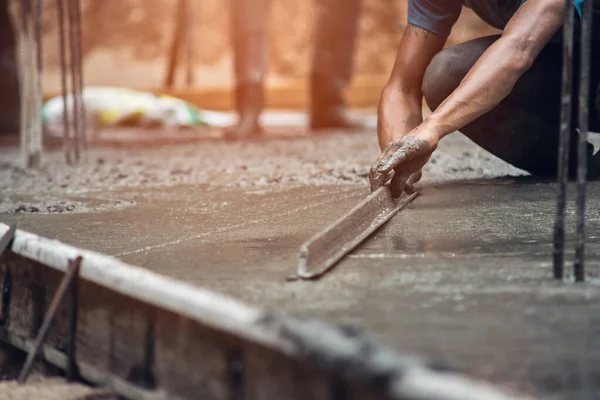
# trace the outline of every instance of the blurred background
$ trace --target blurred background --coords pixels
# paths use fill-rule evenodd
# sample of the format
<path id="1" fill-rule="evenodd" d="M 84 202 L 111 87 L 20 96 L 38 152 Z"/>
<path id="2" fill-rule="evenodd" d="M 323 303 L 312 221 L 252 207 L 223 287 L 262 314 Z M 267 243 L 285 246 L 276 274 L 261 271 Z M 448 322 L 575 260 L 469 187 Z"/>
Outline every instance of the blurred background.
<path id="1" fill-rule="evenodd" d="M 180 68 L 174 82 L 177 90 L 205 91 L 207 99 L 196 99 L 206 108 L 228 108 L 226 99 L 219 97 L 220 91 L 228 91 L 233 87 L 232 60 L 229 36 L 229 2 L 225 0 L 189 0 L 188 21 L 178 20 L 178 0 L 83 0 L 83 37 L 85 86 L 123 86 L 141 89 L 161 89 L 164 85 L 172 43 L 177 27 L 189 22 L 189 43 L 185 39 L 178 57 L 182 67 L 189 60 L 191 80 L 186 78 L 185 68 Z M 315 1 L 309 0 L 278 0 L 271 3 L 271 49 L 268 88 L 274 90 L 286 87 L 302 90 L 309 67 Z M 395 49 L 406 20 L 406 0 L 365 0 L 356 66 L 355 84 L 364 87 L 379 87 L 389 72 L 394 61 Z M 51 51 L 57 47 L 57 28 L 51 1 L 46 14 L 44 87 L 46 92 L 57 93 L 60 89 L 58 51 Z M 493 29 L 465 9 L 460 21 L 449 40 L 448 45 L 492 33 Z M 269 105 L 273 107 L 294 105 L 279 104 L 270 96 Z M 370 94 L 362 103 L 370 103 L 374 100 Z M 352 93 L 348 96 L 351 104 L 356 102 Z"/>
<path id="2" fill-rule="evenodd" d="M 229 33 L 229 0 L 82 0 L 84 86 L 89 87 L 126 87 L 156 93 L 167 93 L 207 110 L 230 111 L 234 108 L 233 94 L 234 81 Z M 316 0 L 272 0 L 270 11 L 270 51 L 266 101 L 267 108 L 306 111 L 308 102 L 308 79 L 316 5 Z M 387 78 L 393 64 L 397 45 L 406 22 L 407 0 L 364 0 L 353 83 L 346 94 L 348 105 L 355 108 L 371 108 L 377 105 L 381 89 Z M 0 135 L 13 135 L 18 131 L 19 109 L 14 99 L 18 97 L 14 35 L 7 11 L 8 0 L 0 0 L 0 110 Z M 43 44 L 43 95 L 46 100 L 60 94 L 60 67 L 56 2 L 48 1 L 44 3 Z M 497 32 L 478 18 L 468 8 L 464 10 L 447 43 L 447 46 Z"/>

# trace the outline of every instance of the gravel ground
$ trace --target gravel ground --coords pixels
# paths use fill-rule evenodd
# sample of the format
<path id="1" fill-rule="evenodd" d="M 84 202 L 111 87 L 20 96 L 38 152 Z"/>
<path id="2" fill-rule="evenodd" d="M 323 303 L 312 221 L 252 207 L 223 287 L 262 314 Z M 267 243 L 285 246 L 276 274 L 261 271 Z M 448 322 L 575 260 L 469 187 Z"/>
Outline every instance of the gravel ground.
<path id="1" fill-rule="evenodd" d="M 179 185 L 206 185 L 210 189 L 238 188 L 272 190 L 296 186 L 367 183 L 369 167 L 379 154 L 374 131 L 357 133 L 344 133 L 334 132 L 324 135 L 292 138 L 284 137 L 254 142 L 234 143 L 207 141 L 194 144 L 165 146 L 158 148 L 94 148 L 88 152 L 86 161 L 75 167 L 65 166 L 62 152 L 55 151 L 45 154 L 42 168 L 38 170 L 26 170 L 21 167 L 18 151 L 13 148 L 0 150 L 0 213 L 34 212 L 39 213 L 83 212 L 125 208 L 135 204 L 115 197 L 112 190 L 124 188 L 152 188 Z M 481 149 L 457 132 L 444 139 L 424 171 L 424 183 L 524 174 Z"/>

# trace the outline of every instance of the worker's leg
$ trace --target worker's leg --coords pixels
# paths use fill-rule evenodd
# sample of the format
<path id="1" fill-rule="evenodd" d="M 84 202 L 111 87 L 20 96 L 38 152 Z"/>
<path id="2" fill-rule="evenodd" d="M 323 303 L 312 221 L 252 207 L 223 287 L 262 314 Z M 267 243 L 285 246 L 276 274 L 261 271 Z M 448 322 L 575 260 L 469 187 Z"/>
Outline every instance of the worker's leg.
<path id="1" fill-rule="evenodd" d="M 317 0 L 317 15 L 311 76 L 311 129 L 344 128 L 354 128 L 359 127 L 347 117 L 344 93 L 352 79 L 356 44 L 362 0 Z"/>
<path id="2" fill-rule="evenodd" d="M 241 139 L 255 136 L 260 133 L 259 118 L 264 106 L 264 81 L 267 69 L 268 59 L 268 32 L 269 0 L 232 0 L 231 21 L 231 37 L 234 53 L 235 75 L 235 103 L 239 118 L 238 125 L 226 131 L 226 137 L 230 139 Z"/>
<path id="3" fill-rule="evenodd" d="M 520 78 L 510 95 L 492 110 L 460 130 L 479 145 L 504 160 L 535 175 L 552 176 L 556 174 L 557 166 L 557 153 L 560 113 L 562 49 L 560 44 L 549 44 L 542 51 L 530 69 Z M 426 72 L 423 87 L 423 93 L 430 108 L 435 109 L 453 92 L 480 56 L 498 37 L 494 36 L 477 39 L 449 48 L 439 53 L 434 59 Z M 594 93 L 598 83 L 598 57 L 596 56 L 591 70 L 594 77 L 592 93 Z M 571 152 L 571 167 L 575 165 L 577 131 L 573 130 Z M 595 167 L 593 158 L 590 157 L 590 174 L 595 176 L 600 174 L 600 163 Z M 596 116 L 593 95 L 591 104 L 593 126 Z M 578 118 L 574 108 L 574 122 Z M 588 151 L 592 152 L 591 144 Z"/>

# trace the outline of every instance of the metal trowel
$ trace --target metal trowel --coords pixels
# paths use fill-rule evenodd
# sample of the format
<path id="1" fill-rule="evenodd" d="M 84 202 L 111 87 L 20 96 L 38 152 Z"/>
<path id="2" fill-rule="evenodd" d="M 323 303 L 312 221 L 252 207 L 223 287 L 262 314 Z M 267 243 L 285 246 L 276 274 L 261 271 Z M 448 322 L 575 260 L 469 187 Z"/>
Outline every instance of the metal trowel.
<path id="1" fill-rule="evenodd" d="M 419 195 L 419 191 L 408 185 L 402 195 L 398 199 L 393 198 L 389 186 L 383 186 L 371 194 L 351 210 L 325 229 L 314 236 L 302 245 L 300 249 L 296 275 L 290 276 L 287 280 L 309 280 L 319 278 L 332 269 L 338 262 Z"/>

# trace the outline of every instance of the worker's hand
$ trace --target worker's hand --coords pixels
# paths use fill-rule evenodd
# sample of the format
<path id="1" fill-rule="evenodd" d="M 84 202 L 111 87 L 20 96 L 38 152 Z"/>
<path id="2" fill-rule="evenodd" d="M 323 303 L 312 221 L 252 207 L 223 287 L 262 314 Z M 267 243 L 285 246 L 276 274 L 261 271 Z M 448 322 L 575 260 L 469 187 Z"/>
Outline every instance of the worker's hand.
<path id="1" fill-rule="evenodd" d="M 439 140 L 436 135 L 418 127 L 414 130 L 405 136 L 388 144 L 375 164 L 372 166 L 369 177 L 372 191 L 377 190 L 391 179 L 390 187 L 394 197 L 400 196 L 404 190 L 407 183 L 411 184 L 417 182 L 421 177 L 421 169 L 427 162 L 436 148 Z"/>

